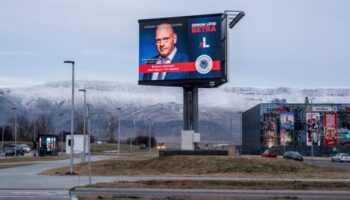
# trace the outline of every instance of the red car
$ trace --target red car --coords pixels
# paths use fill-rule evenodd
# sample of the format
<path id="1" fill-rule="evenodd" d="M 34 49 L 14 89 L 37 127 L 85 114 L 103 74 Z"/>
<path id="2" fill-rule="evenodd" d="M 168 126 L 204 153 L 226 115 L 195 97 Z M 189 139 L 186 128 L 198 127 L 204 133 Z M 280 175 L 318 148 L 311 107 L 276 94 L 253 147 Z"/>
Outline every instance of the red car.
<path id="1" fill-rule="evenodd" d="M 262 157 L 266 157 L 277 158 L 277 153 L 275 151 L 271 150 L 265 150 L 261 155 Z"/>

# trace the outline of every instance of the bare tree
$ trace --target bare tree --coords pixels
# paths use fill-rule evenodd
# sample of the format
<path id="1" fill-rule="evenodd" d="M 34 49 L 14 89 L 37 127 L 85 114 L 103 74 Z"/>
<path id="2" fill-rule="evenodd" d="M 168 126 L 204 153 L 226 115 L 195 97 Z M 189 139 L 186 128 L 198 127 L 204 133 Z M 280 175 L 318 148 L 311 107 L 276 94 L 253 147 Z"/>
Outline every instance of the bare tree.
<path id="1" fill-rule="evenodd" d="M 31 124 L 27 117 L 25 115 L 21 115 L 17 117 L 18 129 L 18 140 L 29 141 L 31 141 L 32 137 L 31 128 Z"/>
<path id="2" fill-rule="evenodd" d="M 36 123 L 36 127 L 37 133 L 42 134 L 50 134 L 53 130 L 53 124 L 52 117 L 48 115 L 43 114 L 39 116 L 35 122 Z"/>
<path id="3" fill-rule="evenodd" d="M 80 119 L 82 118 L 78 119 L 77 118 L 76 123 L 77 121 L 75 131 L 77 134 L 84 134 L 84 123 L 82 119 Z"/>
<path id="4" fill-rule="evenodd" d="M 117 119 L 114 115 L 110 115 L 108 119 L 107 120 L 107 124 L 104 130 L 106 131 L 109 137 L 109 142 L 115 142 L 115 132 L 118 127 L 117 126 Z"/>
<path id="5" fill-rule="evenodd" d="M 12 141 L 14 139 L 13 136 L 13 132 L 14 132 L 12 128 L 13 127 L 9 125 L 5 125 L 4 128 L 4 141 Z M 1 133 L 2 133 L 3 126 L 0 127 Z M 0 134 L 0 137 L 2 141 L 2 134 Z"/>

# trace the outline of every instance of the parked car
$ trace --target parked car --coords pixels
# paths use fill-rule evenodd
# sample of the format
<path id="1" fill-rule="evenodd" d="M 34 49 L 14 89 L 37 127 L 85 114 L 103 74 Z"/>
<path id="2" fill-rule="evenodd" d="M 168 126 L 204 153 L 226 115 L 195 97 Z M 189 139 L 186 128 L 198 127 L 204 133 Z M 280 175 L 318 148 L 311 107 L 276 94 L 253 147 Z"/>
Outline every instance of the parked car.
<path id="1" fill-rule="evenodd" d="M 261 155 L 262 157 L 266 157 L 277 158 L 277 154 L 274 150 L 268 149 L 269 150 L 265 150 Z"/>
<path id="2" fill-rule="evenodd" d="M 350 162 L 350 155 L 347 153 L 337 153 L 336 155 L 332 156 L 331 161 L 334 162 Z"/>
<path id="3" fill-rule="evenodd" d="M 298 161 L 303 161 L 303 157 L 299 152 L 295 151 L 287 151 L 283 154 L 283 158 L 288 159 L 290 159 Z"/>
<path id="4" fill-rule="evenodd" d="M 20 155 L 23 156 L 24 154 L 24 150 L 18 145 L 12 144 L 10 144 L 6 146 L 5 149 L 5 156 L 14 156 L 16 152 L 16 155 Z"/>
<path id="5" fill-rule="evenodd" d="M 27 144 L 19 144 L 19 146 L 23 149 L 25 153 L 29 153 L 31 149 L 30 148 Z"/>

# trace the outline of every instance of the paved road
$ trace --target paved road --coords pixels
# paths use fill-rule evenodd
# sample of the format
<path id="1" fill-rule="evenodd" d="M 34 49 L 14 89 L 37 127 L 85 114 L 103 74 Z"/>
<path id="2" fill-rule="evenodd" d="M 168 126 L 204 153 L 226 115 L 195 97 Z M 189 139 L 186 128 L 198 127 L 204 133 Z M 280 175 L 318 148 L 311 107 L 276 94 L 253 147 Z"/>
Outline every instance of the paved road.
<path id="1" fill-rule="evenodd" d="M 70 164 L 70 160 L 46 161 L 42 161 L 41 163 L 25 166 L 16 167 L 3 169 L 0 169 L 0 199 L 16 199 L 20 200 L 25 199 L 25 200 L 38 199 L 49 199 L 56 200 L 69 199 L 68 192 L 69 189 L 75 186 L 85 185 L 88 184 L 88 177 L 76 176 L 54 176 L 36 175 L 44 170 L 60 167 L 66 166 Z M 92 180 L 93 183 L 100 182 L 107 182 L 113 179 L 106 177 L 94 177 Z M 100 160 L 105 157 L 92 157 L 92 160 Z M 74 159 L 74 163 L 80 162 L 80 159 Z"/>
<path id="2" fill-rule="evenodd" d="M 56 176 L 36 175 L 44 170 L 66 166 L 70 164 L 69 160 L 48 161 L 44 161 L 40 163 L 26 166 L 15 167 L 3 169 L 0 170 L 0 189 L 28 189 L 39 188 L 46 189 L 44 188 L 57 189 L 68 189 L 74 186 L 84 185 L 88 184 L 88 177 L 84 176 Z M 107 177 L 95 177 L 92 179 L 93 183 L 104 181 L 109 181 L 114 179 Z M 100 160 L 105 157 L 92 157 L 93 160 Z M 80 159 L 74 159 L 74 163 L 80 162 Z"/>
<path id="3" fill-rule="evenodd" d="M 65 190 L 55 189 L 31 189 L 23 190 L 25 189 L 20 190 L 16 189 L 15 190 L 11 190 L 5 189 L 6 190 L 0 189 L 0 199 L 13 200 L 48 200 L 46 199 L 55 200 L 68 200 L 69 198 L 68 190 L 64 189 Z"/>
<path id="4" fill-rule="evenodd" d="M 350 191 L 333 191 L 305 190 L 238 190 L 216 189 L 173 189 L 151 188 L 98 188 L 93 189 L 89 188 L 80 188 L 75 190 L 70 191 L 71 199 L 77 199 L 77 196 L 85 196 L 92 195 L 96 196 L 101 195 L 113 195 L 128 196 L 126 195 L 135 196 L 154 196 L 155 193 L 158 196 L 205 196 L 218 197 L 222 196 L 241 197 L 290 197 L 288 198 L 296 197 L 314 197 L 312 198 L 321 197 L 325 198 L 328 197 L 342 197 L 342 198 L 350 196 Z"/>
<path id="5" fill-rule="evenodd" d="M 314 165 L 321 167 L 333 168 L 344 169 L 350 170 L 350 163 L 349 163 L 331 162 L 331 158 L 316 159 L 314 158 L 308 158 L 304 160 L 304 162 L 309 164 Z"/>

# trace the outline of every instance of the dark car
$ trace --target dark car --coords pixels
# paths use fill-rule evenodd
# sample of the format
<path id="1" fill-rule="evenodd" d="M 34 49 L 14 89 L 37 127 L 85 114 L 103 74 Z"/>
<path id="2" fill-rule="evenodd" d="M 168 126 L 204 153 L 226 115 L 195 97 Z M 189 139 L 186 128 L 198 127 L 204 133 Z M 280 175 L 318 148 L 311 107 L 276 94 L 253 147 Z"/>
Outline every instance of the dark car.
<path id="1" fill-rule="evenodd" d="M 266 157 L 277 158 L 277 153 L 273 150 L 267 149 L 269 150 L 265 150 L 261 155 L 262 157 Z"/>
<path id="2" fill-rule="evenodd" d="M 19 155 L 23 156 L 25 152 L 21 146 L 20 145 L 10 144 L 6 146 L 5 149 L 5 156 L 14 156 L 16 152 L 16 155 Z"/>
<path id="3" fill-rule="evenodd" d="M 286 151 L 283 156 L 283 158 L 288 159 L 290 159 L 298 161 L 303 161 L 303 157 L 299 152 L 295 151 Z"/>

